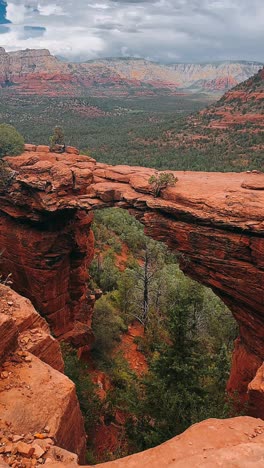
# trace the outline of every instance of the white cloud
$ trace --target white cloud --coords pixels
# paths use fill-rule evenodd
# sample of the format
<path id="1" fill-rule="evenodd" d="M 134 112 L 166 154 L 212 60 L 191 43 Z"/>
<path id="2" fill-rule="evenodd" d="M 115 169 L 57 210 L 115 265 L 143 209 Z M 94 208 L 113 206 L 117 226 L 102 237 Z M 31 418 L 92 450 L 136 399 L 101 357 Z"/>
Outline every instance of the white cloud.
<path id="1" fill-rule="evenodd" d="M 38 5 L 38 10 L 40 14 L 41 15 L 46 16 L 57 15 L 61 15 L 66 14 L 63 10 L 61 6 L 51 4 L 43 5 L 39 4 L 41 5 Z"/>
<path id="2" fill-rule="evenodd" d="M 85 59 L 107 56 L 119 56 L 124 54 L 164 61 L 196 61 L 226 59 L 240 59 L 263 60 L 264 24 L 264 9 L 263 0 L 100 0 L 94 2 L 82 0 L 10 0 L 8 4 L 8 18 L 12 21 L 11 32 L 1 35 L 1 45 L 14 49 L 29 47 L 36 48 L 43 47 L 48 48 L 55 54 Z M 24 39 L 19 28 L 24 25 L 45 27 L 47 32 L 41 37 Z"/>
<path id="3" fill-rule="evenodd" d="M 96 3 L 94 4 L 95 5 L 91 4 L 86 5 L 90 8 L 94 9 L 105 10 L 110 8 L 110 6 L 106 4 L 102 4 Z"/>
<path id="4" fill-rule="evenodd" d="M 15 24 L 22 24 L 25 18 L 26 10 L 24 5 L 19 5 L 12 2 L 8 2 L 7 7 L 7 12 L 6 16 L 8 20 Z"/>

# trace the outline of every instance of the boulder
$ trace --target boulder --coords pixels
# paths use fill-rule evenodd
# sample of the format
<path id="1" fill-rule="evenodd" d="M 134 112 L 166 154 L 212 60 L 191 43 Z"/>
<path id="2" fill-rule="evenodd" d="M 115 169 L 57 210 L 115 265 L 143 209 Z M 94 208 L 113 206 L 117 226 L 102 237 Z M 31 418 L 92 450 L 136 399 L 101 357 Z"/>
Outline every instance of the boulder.
<path id="1" fill-rule="evenodd" d="M 66 146 L 66 153 L 71 154 L 79 155 L 80 154 L 79 150 L 75 147 L 70 146 Z"/>
<path id="2" fill-rule="evenodd" d="M 50 150 L 49 146 L 43 145 L 39 145 L 36 147 L 36 151 L 40 153 L 49 153 L 50 151 Z"/>

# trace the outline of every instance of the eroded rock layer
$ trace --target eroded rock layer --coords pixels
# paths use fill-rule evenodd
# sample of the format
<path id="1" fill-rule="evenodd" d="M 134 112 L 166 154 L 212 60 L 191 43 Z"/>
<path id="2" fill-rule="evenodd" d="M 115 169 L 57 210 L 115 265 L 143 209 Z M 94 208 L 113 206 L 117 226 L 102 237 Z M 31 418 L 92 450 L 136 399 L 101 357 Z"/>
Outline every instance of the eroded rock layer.
<path id="1" fill-rule="evenodd" d="M 87 270 L 93 255 L 93 237 L 90 230 L 93 209 L 111 206 L 120 206 L 133 212 L 145 225 L 146 233 L 155 239 L 166 242 L 171 249 L 181 253 L 180 260 L 181 267 L 188 275 L 213 289 L 231 309 L 240 327 L 240 346 L 236 350 L 229 388 L 244 393 L 264 357 L 263 315 L 264 311 L 264 175 L 259 173 L 213 173 L 175 172 L 179 182 L 174 186 L 163 190 L 159 197 L 155 198 L 148 181 L 154 170 L 144 168 L 121 166 L 114 167 L 99 163 L 86 156 L 49 153 L 47 147 L 40 150 L 28 151 L 18 157 L 6 159 L 15 172 L 7 189 L 0 195 L 1 225 L 0 241 L 3 251 L 1 269 L 6 274 L 12 272 L 14 288 L 31 299 L 33 303 L 46 318 L 57 336 L 74 337 L 78 345 L 78 336 L 81 336 L 81 346 L 92 339 L 89 330 L 89 307 L 87 303 Z M 239 357 L 241 353 L 251 357 L 245 365 L 251 371 L 243 371 L 243 364 Z M 241 387 L 241 376 L 242 372 L 244 383 Z M 252 404 L 252 414 L 257 411 Z"/>
<path id="2" fill-rule="evenodd" d="M 0 285 L 0 399 L 0 466 L 4 468 L 10 466 L 25 466 L 30 467 L 39 466 L 71 468 L 79 467 L 77 453 L 80 457 L 80 461 L 84 461 L 85 438 L 82 420 L 76 398 L 74 386 L 70 380 L 51 366 L 58 368 L 62 362 L 57 341 L 51 338 L 47 324 L 34 309 L 28 299 L 23 298 L 6 286 Z M 224 420 L 209 419 L 193 426 L 184 433 L 153 449 L 102 465 L 110 468 L 135 467 L 142 468 L 153 467 L 209 467 L 213 466 L 230 467 L 243 467 L 247 466 L 262 467 L 264 460 L 264 424 L 262 420 L 248 417 L 240 417 Z M 259 382 L 262 378 L 262 367 L 251 385 L 251 391 L 259 390 Z M 46 336 L 50 336 L 49 351 L 44 363 L 42 348 L 46 348 Z M 28 350 L 35 343 L 39 344 L 37 348 Z"/>
<path id="3" fill-rule="evenodd" d="M 6 286 L 0 284 L 0 448 L 0 466 L 3 459 L 7 461 L 9 466 L 36 466 L 23 463 L 22 457 L 31 458 L 37 462 L 48 450 L 54 451 L 56 443 L 59 447 L 73 451 L 80 457 L 80 461 L 84 461 L 86 441 L 83 421 L 76 395 L 74 384 L 62 373 L 64 366 L 59 344 L 50 334 L 48 324 L 36 311 L 28 299 L 23 298 Z"/>
<path id="4" fill-rule="evenodd" d="M 124 60 L 114 59 L 100 60 L 81 63 L 64 62 L 53 56 L 45 49 L 34 50 L 30 49 L 7 53 L 4 49 L 0 47 L 0 87 L 5 88 L 7 92 L 23 95 L 33 94 L 54 96 L 61 95 L 70 96 L 82 94 L 88 89 L 99 88 L 104 94 L 109 87 L 111 92 L 115 91 L 123 93 L 128 91 L 130 87 L 142 87 L 143 92 L 147 94 L 151 92 L 151 87 L 164 89 L 187 88 L 194 91 L 203 91 L 220 93 L 247 79 L 259 70 L 262 64 L 255 62 L 248 62 L 242 61 L 201 64 L 175 64 L 169 66 L 152 62 L 142 59 L 130 59 Z"/>

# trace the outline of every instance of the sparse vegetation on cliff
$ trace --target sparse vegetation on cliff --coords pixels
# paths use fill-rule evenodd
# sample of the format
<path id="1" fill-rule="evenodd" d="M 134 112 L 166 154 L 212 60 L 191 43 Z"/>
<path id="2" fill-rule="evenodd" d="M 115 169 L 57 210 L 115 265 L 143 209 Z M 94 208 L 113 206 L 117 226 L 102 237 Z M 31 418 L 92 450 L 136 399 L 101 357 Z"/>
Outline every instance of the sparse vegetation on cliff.
<path id="1" fill-rule="evenodd" d="M 161 190 L 167 187 L 171 187 L 175 185 L 178 180 L 172 173 L 163 172 L 165 173 L 157 173 L 156 175 L 152 175 L 149 180 L 149 184 L 151 185 L 153 192 L 154 196 L 157 197 L 160 195 Z"/>
<path id="2" fill-rule="evenodd" d="M 14 175 L 15 172 L 12 170 L 11 169 L 7 163 L 0 158 L 0 192 L 4 192 L 7 188 Z"/>
<path id="3" fill-rule="evenodd" d="M 65 140 L 64 133 L 62 128 L 58 126 L 57 125 L 54 129 L 53 134 L 50 138 L 50 147 L 51 151 L 55 149 L 57 147 L 55 146 L 60 146 L 65 147 Z"/>

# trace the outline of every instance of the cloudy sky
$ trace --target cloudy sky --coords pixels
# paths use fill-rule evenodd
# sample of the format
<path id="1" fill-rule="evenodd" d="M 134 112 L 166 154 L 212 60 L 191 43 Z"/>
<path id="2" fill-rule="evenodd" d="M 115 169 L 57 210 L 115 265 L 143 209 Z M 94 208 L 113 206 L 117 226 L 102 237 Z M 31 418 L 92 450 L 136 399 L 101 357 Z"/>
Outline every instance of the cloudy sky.
<path id="1" fill-rule="evenodd" d="M 29 48 L 47 48 L 54 54 L 66 57 L 72 60 L 82 60 L 113 56 L 126 56 L 143 57 L 157 61 L 166 62 L 189 61 L 193 62 L 229 59 L 241 59 L 263 61 L 264 27 L 264 0 L 104 0 L 0 0 L 0 46 L 5 47 L 7 51 Z"/>

